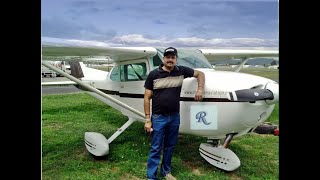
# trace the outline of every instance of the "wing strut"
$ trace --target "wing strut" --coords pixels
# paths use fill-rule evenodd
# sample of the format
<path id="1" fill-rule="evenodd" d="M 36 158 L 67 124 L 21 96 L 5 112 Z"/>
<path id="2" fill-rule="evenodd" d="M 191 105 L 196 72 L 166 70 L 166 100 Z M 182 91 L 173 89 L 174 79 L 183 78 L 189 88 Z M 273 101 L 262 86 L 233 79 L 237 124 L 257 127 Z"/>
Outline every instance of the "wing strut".
<path id="1" fill-rule="evenodd" d="M 144 80 L 143 79 L 135 70 L 132 65 L 131 63 L 130 65 L 135 73 L 139 78 L 140 80 Z"/>
<path id="2" fill-rule="evenodd" d="M 61 74 L 67 78 L 77 83 L 90 91 L 94 92 L 119 105 L 124 108 L 125 108 L 141 117 L 141 118 L 145 119 L 145 115 L 139 111 L 129 106 L 114 98 L 93 87 L 72 76 L 57 68 L 53 66 L 47 62 L 42 61 L 42 65 L 46 66 L 47 67 L 60 74 Z"/>
<path id="3" fill-rule="evenodd" d="M 104 156 L 108 154 L 109 154 L 109 144 L 123 132 L 127 128 L 134 122 L 137 120 L 130 117 L 129 116 L 129 120 L 120 128 L 108 139 L 103 135 L 99 133 L 95 132 L 85 132 L 85 138 L 84 136 L 85 141 L 85 145 L 88 151 L 92 154 L 96 156 Z"/>
<path id="4" fill-rule="evenodd" d="M 241 63 L 238 65 L 235 71 L 235 72 L 239 72 L 243 67 L 246 62 L 247 62 L 249 58 L 244 58 L 246 59 L 242 59 Z"/>

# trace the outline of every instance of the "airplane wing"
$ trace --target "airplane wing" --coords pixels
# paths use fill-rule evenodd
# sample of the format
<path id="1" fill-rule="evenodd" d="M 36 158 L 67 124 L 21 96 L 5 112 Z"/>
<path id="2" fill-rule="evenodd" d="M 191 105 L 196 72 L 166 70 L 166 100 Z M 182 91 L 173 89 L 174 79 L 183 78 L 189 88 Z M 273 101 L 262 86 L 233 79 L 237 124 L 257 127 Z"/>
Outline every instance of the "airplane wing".
<path id="1" fill-rule="evenodd" d="M 279 53 L 278 50 L 258 50 L 232 49 L 199 49 L 209 61 L 221 60 L 236 59 L 244 59 L 260 57 L 277 57 Z"/>
<path id="2" fill-rule="evenodd" d="M 63 86 L 72 85 L 76 85 L 77 83 L 73 81 L 56 81 L 54 82 L 42 82 L 41 85 L 44 86 L 55 86 L 59 85 Z"/>
<path id="3" fill-rule="evenodd" d="M 157 51 L 154 47 L 99 47 L 101 48 L 93 47 L 66 47 L 46 46 L 42 46 L 42 59 L 45 60 L 55 59 L 72 60 L 90 61 L 99 60 L 108 60 L 106 57 L 110 58 L 113 61 L 122 61 L 138 59 L 143 57 L 152 56 L 156 55 Z M 233 49 L 199 49 L 206 58 L 210 61 L 215 60 L 238 59 L 245 59 L 253 57 L 274 57 L 278 56 L 278 50 L 267 50 Z"/>
<path id="4" fill-rule="evenodd" d="M 45 60 L 59 59 L 68 60 L 88 61 L 101 60 L 108 60 L 106 57 L 110 58 L 113 61 L 122 61 L 138 59 L 145 57 L 152 56 L 156 55 L 157 51 L 155 48 L 151 47 L 105 47 L 101 48 L 85 47 L 64 47 L 46 46 L 42 46 L 42 59 Z"/>

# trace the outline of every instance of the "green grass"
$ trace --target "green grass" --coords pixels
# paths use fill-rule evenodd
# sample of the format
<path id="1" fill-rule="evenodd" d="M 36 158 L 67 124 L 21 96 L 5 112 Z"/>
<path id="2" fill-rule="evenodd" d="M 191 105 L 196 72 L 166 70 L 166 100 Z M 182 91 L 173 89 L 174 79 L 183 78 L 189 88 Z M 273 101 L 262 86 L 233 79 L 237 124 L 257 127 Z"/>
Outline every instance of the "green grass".
<path id="1" fill-rule="evenodd" d="M 244 68 L 239 71 L 239 72 L 244 73 L 246 73 L 254 75 L 260 76 L 274 80 L 278 81 L 279 79 L 279 69 L 275 69 L 261 68 L 252 67 L 250 68 Z M 233 71 L 236 69 L 234 68 L 222 67 L 216 66 L 216 70 Z"/>
<path id="2" fill-rule="evenodd" d="M 264 77 L 275 80 L 279 80 L 279 71 L 278 69 L 274 69 L 260 68 L 259 69 L 255 68 L 248 68 L 240 70 L 240 72 L 251 74 Z"/>
<path id="3" fill-rule="evenodd" d="M 55 179 L 146 179 L 146 165 L 151 141 L 150 137 L 145 135 L 143 128 L 143 123 L 137 122 L 134 123 L 110 144 L 110 152 L 106 157 L 97 159 L 88 153 L 84 144 L 84 133 L 88 131 L 99 132 L 108 138 L 120 127 L 127 121 L 127 117 L 123 116 L 122 114 L 85 93 L 73 93 L 75 94 L 55 95 L 47 95 L 42 97 L 42 180 Z M 237 154 L 241 161 L 241 166 L 236 170 L 232 172 L 226 172 L 214 167 L 205 161 L 199 154 L 198 148 L 200 144 L 206 141 L 206 138 L 189 135 L 179 135 L 179 140 L 174 153 L 172 161 L 172 173 L 179 179 L 223 179 L 279 179 L 279 174 L 278 165 L 279 137 L 270 135 L 260 135 L 254 133 L 233 139 L 229 147 Z M 278 124 L 278 106 L 277 104 L 275 110 L 267 121 Z"/>

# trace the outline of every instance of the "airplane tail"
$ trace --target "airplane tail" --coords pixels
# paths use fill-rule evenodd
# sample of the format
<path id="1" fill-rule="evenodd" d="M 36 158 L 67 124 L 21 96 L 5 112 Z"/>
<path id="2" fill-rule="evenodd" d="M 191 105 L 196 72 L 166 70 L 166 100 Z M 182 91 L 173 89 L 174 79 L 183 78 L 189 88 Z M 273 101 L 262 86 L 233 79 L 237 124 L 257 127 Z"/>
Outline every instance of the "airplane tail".
<path id="1" fill-rule="evenodd" d="M 83 62 L 74 61 L 70 61 L 71 75 L 79 79 L 89 79 L 94 80 L 105 79 L 109 72 L 96 69 L 87 67 L 83 64 Z"/>
<path id="2" fill-rule="evenodd" d="M 81 78 L 85 76 L 84 75 L 81 67 L 80 62 L 76 61 L 70 61 L 69 64 L 70 62 L 71 74 L 71 75 L 77 78 Z"/>

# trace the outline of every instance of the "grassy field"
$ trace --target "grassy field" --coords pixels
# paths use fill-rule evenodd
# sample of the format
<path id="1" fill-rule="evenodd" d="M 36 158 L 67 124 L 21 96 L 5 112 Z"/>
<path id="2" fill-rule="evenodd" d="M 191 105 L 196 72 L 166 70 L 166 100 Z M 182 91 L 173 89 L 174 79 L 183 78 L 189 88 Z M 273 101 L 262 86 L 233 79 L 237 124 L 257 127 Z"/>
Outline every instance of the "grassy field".
<path id="1" fill-rule="evenodd" d="M 136 180 L 141 179 L 146 179 L 146 165 L 151 141 L 150 137 L 145 135 L 143 128 L 143 123 L 135 122 L 115 140 L 110 145 L 110 152 L 106 157 L 97 159 L 88 153 L 84 144 L 84 133 L 88 131 L 92 131 L 101 133 L 108 138 L 120 127 L 127 121 L 127 117 L 123 116 L 122 114 L 85 93 L 73 93 L 75 94 L 53 95 L 47 95 L 42 97 L 42 180 L 57 179 L 121 179 L 125 180 L 130 179 Z M 254 133 L 233 139 L 229 146 L 238 156 L 241 161 L 241 166 L 236 170 L 232 172 L 226 172 L 214 167 L 205 161 L 199 154 L 198 148 L 200 144 L 206 141 L 205 138 L 189 135 L 179 135 L 179 140 L 173 158 L 173 168 L 172 173 L 179 179 L 187 180 L 208 179 L 226 180 L 255 179 L 279 179 L 279 161 L 278 157 L 279 147 L 279 137 L 271 135 L 263 135 Z M 278 104 L 270 117 L 267 121 L 278 124 Z"/>
<path id="2" fill-rule="evenodd" d="M 274 80 L 278 81 L 279 79 L 279 69 L 275 69 L 261 68 L 251 67 L 249 68 L 244 68 L 239 71 L 242 73 L 246 73 L 251 74 L 268 78 Z M 233 71 L 235 70 L 235 68 L 221 67 L 218 66 L 214 69 L 218 70 Z"/>

